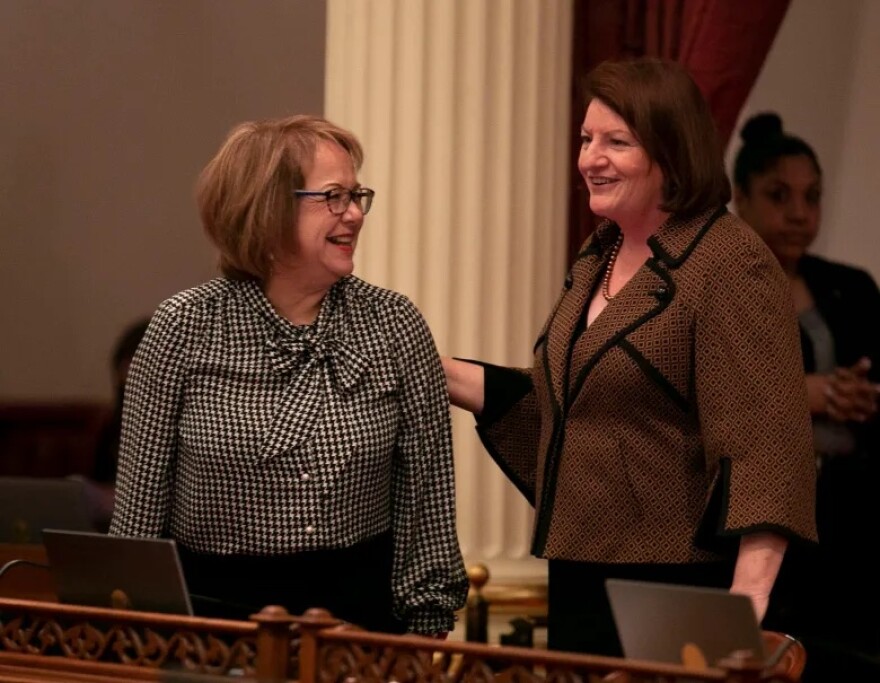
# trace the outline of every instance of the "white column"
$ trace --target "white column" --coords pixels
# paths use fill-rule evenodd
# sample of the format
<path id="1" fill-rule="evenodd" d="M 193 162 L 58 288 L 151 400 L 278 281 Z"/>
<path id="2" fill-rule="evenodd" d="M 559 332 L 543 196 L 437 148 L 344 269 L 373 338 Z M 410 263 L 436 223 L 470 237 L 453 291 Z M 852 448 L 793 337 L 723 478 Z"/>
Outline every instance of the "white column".
<path id="1" fill-rule="evenodd" d="M 328 0 L 327 58 L 325 116 L 359 135 L 367 156 L 359 179 L 378 191 L 358 247 L 357 274 L 368 281 L 403 292 L 413 300 L 428 320 L 441 353 L 518 366 L 531 365 L 533 343 L 564 279 L 567 208 L 572 0 Z M 486 562 L 495 578 L 528 579 L 544 577 L 545 563 L 529 556 L 533 511 L 481 448 L 471 415 L 453 408 L 459 531 L 466 562 Z"/>

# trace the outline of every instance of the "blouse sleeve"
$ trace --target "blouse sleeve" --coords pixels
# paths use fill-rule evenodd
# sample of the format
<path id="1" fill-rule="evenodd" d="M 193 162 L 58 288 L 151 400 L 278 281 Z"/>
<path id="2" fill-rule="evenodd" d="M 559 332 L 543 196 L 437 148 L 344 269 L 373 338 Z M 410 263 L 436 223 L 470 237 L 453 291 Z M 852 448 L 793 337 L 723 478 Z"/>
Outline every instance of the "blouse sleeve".
<path id="1" fill-rule="evenodd" d="M 185 368 L 186 335 L 179 308 L 166 301 L 156 312 L 131 364 L 125 389 L 115 506 L 109 533 L 114 535 L 158 537 L 167 535 L 175 459 L 177 448 L 178 421 L 182 405 Z"/>
<path id="2" fill-rule="evenodd" d="M 468 584 L 457 536 L 450 414 L 444 374 L 433 339 L 424 319 L 410 302 L 399 310 L 396 328 L 397 355 L 400 360 L 402 421 L 397 440 L 392 483 L 394 536 L 395 540 L 393 583 L 395 610 L 413 632 L 427 634 L 451 631 L 454 625 L 454 611 L 461 608 L 466 600 Z"/>
<path id="3" fill-rule="evenodd" d="M 710 471 L 717 472 L 698 541 L 710 547 L 722 539 L 759 531 L 771 531 L 793 538 L 815 540 L 815 470 L 810 420 L 797 326 L 788 281 L 772 255 L 757 238 L 738 251 L 732 250 L 713 262 L 713 269 L 696 305 L 695 387 L 700 424 Z"/>

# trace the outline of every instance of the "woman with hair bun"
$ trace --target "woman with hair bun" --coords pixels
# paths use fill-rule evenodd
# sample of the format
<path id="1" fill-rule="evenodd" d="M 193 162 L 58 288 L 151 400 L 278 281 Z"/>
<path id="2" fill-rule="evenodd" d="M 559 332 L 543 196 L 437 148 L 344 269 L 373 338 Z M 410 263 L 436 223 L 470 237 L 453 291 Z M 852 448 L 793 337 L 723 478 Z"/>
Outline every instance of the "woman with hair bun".
<path id="1" fill-rule="evenodd" d="M 764 239 L 788 276 L 799 325 L 818 469 L 817 498 L 818 549 L 789 549 L 773 597 L 769 619 L 778 619 L 778 627 L 803 636 L 813 636 L 870 654 L 880 654 L 877 566 L 870 538 L 878 520 L 876 494 L 878 475 L 878 384 L 880 377 L 880 342 L 875 319 L 880 312 L 880 292 L 872 276 L 864 270 L 818 257 L 808 252 L 820 230 L 823 176 L 817 155 L 807 141 L 787 133 L 778 114 L 769 112 L 749 118 L 741 133 L 743 143 L 734 166 L 734 201 L 737 213 Z"/>

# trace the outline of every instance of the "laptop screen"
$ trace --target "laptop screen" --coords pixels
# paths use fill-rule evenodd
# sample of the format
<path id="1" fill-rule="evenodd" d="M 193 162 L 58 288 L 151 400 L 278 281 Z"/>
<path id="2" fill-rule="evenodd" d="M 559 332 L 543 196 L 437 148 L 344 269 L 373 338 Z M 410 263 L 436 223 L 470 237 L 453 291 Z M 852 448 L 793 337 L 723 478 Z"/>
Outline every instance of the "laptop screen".
<path id="1" fill-rule="evenodd" d="M 97 533 L 52 529 L 43 529 L 43 541 L 60 602 L 83 605 L 191 615 L 193 611 L 175 543 L 169 539 L 120 537 Z"/>
<path id="2" fill-rule="evenodd" d="M 46 527 L 87 531 L 94 531 L 88 512 L 86 494 L 83 482 L 69 479 L 28 477 L 0 477 L 0 543 L 39 544 L 42 540 L 42 529 Z"/>
<path id="3" fill-rule="evenodd" d="M 681 664 L 694 662 L 694 651 L 698 652 L 709 666 L 739 650 L 751 650 L 759 659 L 766 659 L 767 655 L 762 634 L 750 598 L 720 589 L 613 579 L 607 579 L 606 587 L 620 641 L 626 658 Z"/>

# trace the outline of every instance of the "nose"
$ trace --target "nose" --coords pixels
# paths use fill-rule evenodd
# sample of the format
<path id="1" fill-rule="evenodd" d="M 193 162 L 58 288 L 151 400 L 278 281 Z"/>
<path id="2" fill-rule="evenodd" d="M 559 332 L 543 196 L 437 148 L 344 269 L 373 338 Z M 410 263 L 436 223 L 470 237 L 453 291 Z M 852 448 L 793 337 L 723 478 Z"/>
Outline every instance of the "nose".
<path id="1" fill-rule="evenodd" d="M 364 218 L 364 214 L 358 202 L 352 197 L 342 215 L 342 219 L 346 222 L 363 222 Z"/>
<path id="2" fill-rule="evenodd" d="M 800 223 L 805 222 L 808 218 L 810 210 L 810 207 L 805 197 L 797 196 L 793 196 L 787 205 L 787 217 L 790 221 Z"/>
<path id="3" fill-rule="evenodd" d="M 584 176 L 588 171 L 603 167 L 607 161 L 607 158 L 599 144 L 594 141 L 587 144 L 582 145 L 579 156 L 578 163 L 579 169 Z"/>

